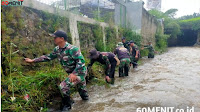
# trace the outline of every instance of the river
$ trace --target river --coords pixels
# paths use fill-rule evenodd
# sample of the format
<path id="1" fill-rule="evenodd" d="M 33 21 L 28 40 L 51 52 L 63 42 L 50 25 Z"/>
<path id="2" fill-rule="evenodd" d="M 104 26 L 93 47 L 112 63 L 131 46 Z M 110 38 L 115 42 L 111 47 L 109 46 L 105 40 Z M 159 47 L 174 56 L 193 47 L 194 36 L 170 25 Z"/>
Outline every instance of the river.
<path id="1" fill-rule="evenodd" d="M 104 87 L 94 86 L 89 89 L 90 101 L 82 101 L 80 97 L 74 97 L 75 103 L 71 112 L 135 112 L 138 107 L 173 107 L 176 109 L 185 109 L 194 107 L 195 112 L 200 112 L 200 48 L 196 47 L 175 47 L 173 48 L 169 48 L 167 52 L 160 55 L 156 55 L 154 59 L 143 58 L 140 66 L 134 70 L 131 68 L 130 72 L 129 77 L 123 78 L 119 78 L 117 73 L 115 74 L 116 78 L 115 84 L 109 88 Z"/>

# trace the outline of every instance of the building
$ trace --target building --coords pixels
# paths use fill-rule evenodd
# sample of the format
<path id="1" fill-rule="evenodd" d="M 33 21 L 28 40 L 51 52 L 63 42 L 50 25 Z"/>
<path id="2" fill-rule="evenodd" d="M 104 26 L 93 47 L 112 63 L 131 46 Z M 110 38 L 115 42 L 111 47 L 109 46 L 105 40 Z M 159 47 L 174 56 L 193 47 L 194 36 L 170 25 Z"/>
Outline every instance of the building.
<path id="1" fill-rule="evenodd" d="M 152 9 L 162 10 L 161 9 L 161 0 L 147 0 L 147 9 L 151 10 Z"/>
<path id="2" fill-rule="evenodd" d="M 143 39 L 142 38 L 143 42 L 141 43 L 147 43 L 149 39 L 150 40 L 154 43 L 155 43 L 155 35 L 157 31 L 157 27 L 158 29 L 161 24 L 162 27 L 162 22 L 158 21 L 156 18 L 149 14 L 147 10 L 144 7 L 144 2 L 142 1 L 138 1 L 136 2 L 126 2 L 122 3 L 119 2 L 115 4 L 115 24 L 119 26 L 132 29 L 134 31 L 135 31 L 141 35 Z"/>

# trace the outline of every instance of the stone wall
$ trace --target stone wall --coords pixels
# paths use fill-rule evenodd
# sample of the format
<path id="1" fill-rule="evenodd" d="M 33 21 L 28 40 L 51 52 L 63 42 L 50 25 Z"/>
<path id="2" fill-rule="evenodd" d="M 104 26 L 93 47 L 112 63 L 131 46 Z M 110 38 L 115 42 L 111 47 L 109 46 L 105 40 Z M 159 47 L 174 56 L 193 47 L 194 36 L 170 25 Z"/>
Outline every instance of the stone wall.
<path id="1" fill-rule="evenodd" d="M 154 45 L 155 43 L 155 37 L 157 30 L 158 27 L 159 29 L 159 24 L 157 20 L 152 16 L 143 8 L 142 9 L 142 21 L 141 34 L 143 39 L 142 40 L 142 44 L 146 44 L 149 42 L 147 41 L 151 41 Z"/>
<path id="2" fill-rule="evenodd" d="M 24 0 L 23 6 L 30 7 L 35 9 L 44 11 L 50 13 L 56 14 L 60 16 L 65 16 L 63 17 L 69 18 L 69 23 L 70 31 L 72 39 L 72 43 L 77 46 L 80 47 L 80 42 L 78 30 L 77 26 L 77 22 L 82 22 L 92 24 L 99 24 L 102 28 L 102 30 L 104 30 L 104 27 L 108 27 L 110 26 L 106 23 L 102 22 L 98 22 L 93 19 L 83 17 L 79 15 L 74 14 L 64 10 L 57 9 L 49 5 L 44 4 L 35 0 L 26 0 L 25 2 Z M 115 25 L 114 27 L 118 33 L 118 31 L 116 27 Z M 104 34 L 102 38 L 105 38 L 105 34 Z M 115 36 L 118 37 L 118 35 Z M 105 31 L 101 31 L 103 32 Z M 117 32 L 116 34 L 118 34 Z"/>
<path id="3" fill-rule="evenodd" d="M 2 61 L 2 65 L 4 72 L 7 71 L 6 68 L 9 68 L 9 62 L 12 63 L 12 67 L 18 70 L 20 70 L 24 69 L 24 67 L 30 65 L 23 61 L 23 58 L 27 57 L 32 58 L 36 58 L 36 57 L 50 53 L 53 49 L 55 47 L 53 38 L 49 36 L 49 33 L 53 33 L 56 29 L 61 29 L 66 31 L 68 36 L 67 42 L 71 43 L 72 39 L 71 40 L 71 35 L 69 27 L 69 19 L 52 14 L 37 10 L 32 8 L 24 7 L 2 7 L 1 22 L 2 23 L 1 28 L 2 33 L 1 36 L 1 43 Z M 9 54 L 16 51 L 19 51 L 15 54 Z M 11 59 L 9 56 L 11 55 Z M 43 64 L 42 62 L 41 65 Z M 50 65 L 52 64 L 47 64 Z"/>
<path id="4" fill-rule="evenodd" d="M 21 70 L 38 69 L 42 68 L 45 65 L 50 66 L 54 66 L 57 62 L 53 61 L 50 63 L 44 63 L 36 64 L 36 66 L 30 66 L 30 64 L 24 62 L 23 60 L 26 56 L 32 59 L 38 57 L 42 55 L 49 54 L 55 46 L 54 43 L 53 38 L 48 35 L 56 30 L 61 29 L 67 32 L 68 38 L 68 42 L 73 44 L 79 47 L 83 50 L 88 52 L 90 49 L 87 48 L 98 48 L 102 51 L 108 51 L 112 49 L 107 50 L 106 47 L 111 48 L 106 43 L 111 43 L 116 44 L 115 40 L 118 41 L 118 28 L 115 26 L 110 26 L 107 24 L 102 22 L 98 22 L 92 19 L 87 18 L 67 12 L 63 10 L 59 10 L 47 5 L 41 3 L 34 0 L 30 0 L 28 1 L 24 1 L 24 6 L 14 7 L 2 7 L 1 20 L 1 32 L 2 32 L 1 36 L 2 42 L 1 41 L 2 61 L 2 67 L 4 74 L 8 74 L 9 68 L 9 63 L 12 63 L 12 68 L 19 71 Z M 87 24 L 91 26 L 91 30 L 85 29 L 85 33 L 81 29 L 79 32 L 78 25 L 79 21 L 80 22 Z M 113 31 L 107 32 L 106 28 L 111 28 Z M 12 60 L 10 57 L 10 52 L 14 52 L 19 51 L 16 53 L 11 55 Z M 108 40 L 109 36 L 113 39 Z M 92 35 L 90 39 L 88 35 Z M 87 40 L 89 41 L 80 41 L 81 40 Z M 11 44 L 13 48 L 11 50 Z M 85 35 L 81 35 L 84 33 Z M 92 29 L 95 28 L 96 30 Z M 93 32 L 91 33 L 87 32 Z"/>

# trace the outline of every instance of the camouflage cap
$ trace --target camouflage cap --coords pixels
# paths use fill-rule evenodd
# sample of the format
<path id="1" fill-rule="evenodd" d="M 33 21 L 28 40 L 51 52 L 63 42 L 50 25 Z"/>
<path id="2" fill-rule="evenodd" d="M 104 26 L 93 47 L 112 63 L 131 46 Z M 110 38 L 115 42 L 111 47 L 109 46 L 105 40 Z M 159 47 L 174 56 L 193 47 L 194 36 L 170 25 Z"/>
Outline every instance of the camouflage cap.
<path id="1" fill-rule="evenodd" d="M 117 46 L 123 46 L 123 43 L 122 42 L 118 42 Z"/>

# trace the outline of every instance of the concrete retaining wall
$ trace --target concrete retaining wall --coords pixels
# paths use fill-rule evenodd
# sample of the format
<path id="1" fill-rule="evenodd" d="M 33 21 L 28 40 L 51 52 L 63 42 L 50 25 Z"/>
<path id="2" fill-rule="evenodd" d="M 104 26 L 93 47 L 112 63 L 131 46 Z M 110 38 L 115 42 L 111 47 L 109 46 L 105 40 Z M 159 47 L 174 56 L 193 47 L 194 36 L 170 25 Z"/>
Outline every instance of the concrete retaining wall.
<path id="1" fill-rule="evenodd" d="M 140 2 L 131 2 L 120 4 L 122 5 L 126 7 L 126 11 L 122 10 L 120 10 L 120 5 L 116 5 L 115 12 L 115 24 L 120 25 L 123 27 L 126 26 L 126 28 L 130 28 L 134 30 L 138 33 L 140 33 L 143 39 L 142 40 L 142 44 L 147 44 L 148 41 L 152 41 L 153 44 L 155 44 L 155 36 L 157 29 L 159 26 L 159 25 L 163 26 L 160 23 L 143 8 L 143 2 L 139 1 Z M 120 12 L 121 11 L 123 12 Z M 121 14 L 122 13 L 124 14 Z M 124 17 L 125 16 L 127 17 Z M 124 20 L 125 19 L 127 20 Z M 124 25 L 125 24 L 127 25 Z M 163 31 L 163 28 L 162 29 Z"/>
<path id="2" fill-rule="evenodd" d="M 141 34 L 143 39 L 142 40 L 142 44 L 147 44 L 149 40 L 150 41 L 154 44 L 155 44 L 155 35 L 157 31 L 157 29 L 159 25 L 159 24 L 155 18 L 153 17 L 143 8 L 142 11 L 142 21 L 141 30 Z"/>

